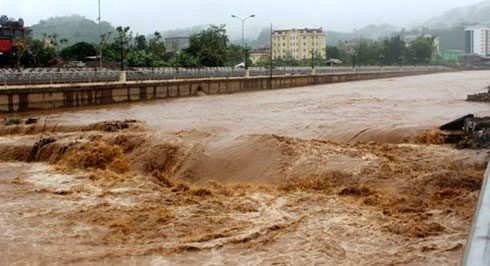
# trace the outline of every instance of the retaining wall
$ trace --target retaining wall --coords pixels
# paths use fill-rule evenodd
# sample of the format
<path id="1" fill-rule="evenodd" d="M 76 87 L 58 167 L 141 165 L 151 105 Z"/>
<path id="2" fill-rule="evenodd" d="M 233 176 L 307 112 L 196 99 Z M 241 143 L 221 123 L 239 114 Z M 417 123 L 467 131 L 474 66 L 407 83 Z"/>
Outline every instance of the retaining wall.
<path id="1" fill-rule="evenodd" d="M 199 90 L 209 95 L 273 89 L 279 89 L 351 81 L 384 78 L 422 74 L 428 74 L 442 71 L 412 71 L 408 72 L 384 72 L 350 73 L 315 75 L 281 76 L 270 77 L 226 78 L 171 80 L 130 82 L 120 83 L 116 82 L 106 83 L 55 84 L 49 85 L 42 85 L 8 86 L 0 89 L 0 112 L 17 112 L 39 110 L 66 107 L 74 107 L 150 100 L 159 99 L 196 96 Z"/>

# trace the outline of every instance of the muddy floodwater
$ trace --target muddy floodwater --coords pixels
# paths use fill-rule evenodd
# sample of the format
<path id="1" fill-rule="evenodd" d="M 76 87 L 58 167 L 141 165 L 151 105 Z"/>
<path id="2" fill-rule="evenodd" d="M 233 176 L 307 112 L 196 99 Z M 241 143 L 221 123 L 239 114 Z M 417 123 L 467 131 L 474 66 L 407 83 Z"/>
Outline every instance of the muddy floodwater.
<path id="1" fill-rule="evenodd" d="M 489 150 L 457 150 L 453 146 L 441 143 L 438 126 L 469 113 L 482 116 L 490 116 L 490 104 L 465 102 L 466 95 L 484 91 L 490 82 L 490 71 L 471 71 L 323 85 L 291 89 L 224 95 L 162 100 L 138 103 L 1 116 L 22 119 L 0 124 L 0 264 L 69 264 L 168 265 L 397 265 L 459 265 L 480 191 L 484 171 L 490 156 Z"/>

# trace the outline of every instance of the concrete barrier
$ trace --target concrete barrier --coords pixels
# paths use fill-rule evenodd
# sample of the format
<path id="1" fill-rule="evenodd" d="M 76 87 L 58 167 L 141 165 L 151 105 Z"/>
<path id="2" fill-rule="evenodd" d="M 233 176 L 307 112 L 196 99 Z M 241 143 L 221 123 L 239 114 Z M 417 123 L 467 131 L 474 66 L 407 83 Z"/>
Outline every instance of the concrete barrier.
<path id="1" fill-rule="evenodd" d="M 18 112 L 67 107 L 74 107 L 150 100 L 170 98 L 196 96 L 200 90 L 209 95 L 288 88 L 351 81 L 384 78 L 433 73 L 442 71 L 413 71 L 401 72 L 379 72 L 345 73 L 314 75 L 277 76 L 271 78 L 265 76 L 257 77 L 188 79 L 182 80 L 140 81 L 97 83 L 29 85 L 9 86 L 0 89 L 0 112 Z"/>
<path id="2" fill-rule="evenodd" d="M 480 195 L 480 198 L 470 234 L 467 242 L 465 255 L 463 260 L 462 265 L 466 266 L 481 265 L 490 265 L 490 164 L 489 162 L 485 175 Z"/>

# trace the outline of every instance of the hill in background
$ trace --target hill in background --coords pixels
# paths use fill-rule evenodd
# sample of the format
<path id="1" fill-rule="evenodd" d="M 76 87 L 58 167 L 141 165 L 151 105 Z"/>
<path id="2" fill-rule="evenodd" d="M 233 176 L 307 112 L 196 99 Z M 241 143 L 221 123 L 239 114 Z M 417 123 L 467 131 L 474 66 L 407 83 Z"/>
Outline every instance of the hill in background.
<path id="1" fill-rule="evenodd" d="M 198 25 L 194 26 L 180 29 L 176 29 L 161 31 L 160 32 L 163 38 L 176 37 L 187 37 L 194 34 L 198 33 L 202 30 L 208 27 L 208 25 Z"/>
<path id="2" fill-rule="evenodd" d="M 490 25 L 490 1 L 486 0 L 486 1 L 473 5 L 467 7 L 457 8 L 451 10 L 447 12 L 440 16 L 435 17 L 427 21 L 423 26 L 436 29 L 440 29 L 457 27 L 461 25 L 470 25 L 479 24 Z"/>
<path id="3" fill-rule="evenodd" d="M 336 45 L 340 41 L 347 41 L 356 40 L 361 38 L 365 39 L 376 40 L 392 35 L 399 31 L 398 27 L 388 24 L 384 24 L 376 25 L 372 24 L 359 29 L 356 29 L 350 32 L 327 31 L 327 41 L 328 45 Z"/>
<path id="4" fill-rule="evenodd" d="M 39 23 L 32 25 L 33 35 L 35 39 L 43 38 L 45 34 L 49 35 L 55 33 L 58 35 L 58 39 L 66 38 L 69 42 L 69 45 L 79 42 L 99 43 L 99 28 L 97 22 L 78 15 L 67 16 L 53 17 L 46 20 L 41 20 Z M 109 22 L 102 22 L 101 25 L 102 33 L 113 31 L 115 31 L 114 27 Z"/>

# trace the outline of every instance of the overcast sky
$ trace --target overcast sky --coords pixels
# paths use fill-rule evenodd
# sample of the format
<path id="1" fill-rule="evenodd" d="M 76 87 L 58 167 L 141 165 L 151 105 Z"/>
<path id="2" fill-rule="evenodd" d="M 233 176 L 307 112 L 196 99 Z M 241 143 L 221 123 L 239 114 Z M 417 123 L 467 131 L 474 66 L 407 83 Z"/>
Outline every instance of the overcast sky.
<path id="1" fill-rule="evenodd" d="M 230 18 L 231 13 L 242 17 L 253 13 L 257 17 L 247 23 L 248 30 L 254 33 L 264 26 L 273 23 L 276 28 L 323 27 L 329 30 L 337 30 L 346 31 L 372 24 L 388 23 L 401 27 L 408 27 L 419 24 L 434 16 L 439 15 L 452 8 L 465 6 L 481 2 L 483 0 L 247 0 L 138 0 L 102 0 L 102 18 L 114 25 L 130 25 L 134 32 L 149 33 L 158 30 L 165 30 L 205 24 L 227 24 L 228 29 L 232 32 L 239 32 L 239 22 Z M 28 25 L 35 24 L 40 20 L 55 16 L 75 14 L 79 14 L 95 20 L 97 16 L 97 0 L 0 0 L 0 12 L 11 17 L 22 17 Z"/>

